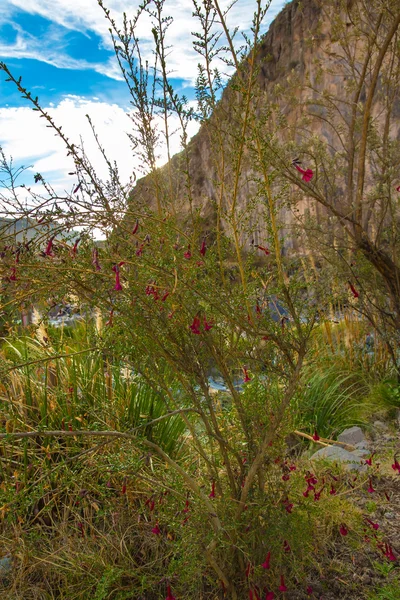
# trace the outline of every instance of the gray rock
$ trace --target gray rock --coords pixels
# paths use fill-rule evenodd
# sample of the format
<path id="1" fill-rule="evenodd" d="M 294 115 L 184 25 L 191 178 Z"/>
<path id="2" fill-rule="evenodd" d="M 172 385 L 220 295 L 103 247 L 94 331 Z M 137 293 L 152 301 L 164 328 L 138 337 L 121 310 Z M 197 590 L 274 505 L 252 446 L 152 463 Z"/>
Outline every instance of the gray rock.
<path id="1" fill-rule="evenodd" d="M 363 432 L 360 427 L 354 426 L 343 431 L 337 438 L 340 442 L 348 444 L 353 445 L 366 440 Z"/>
<path id="2" fill-rule="evenodd" d="M 347 470 L 365 471 L 366 467 L 361 458 L 339 446 L 328 446 L 330 447 L 325 447 L 319 450 L 311 456 L 311 460 L 327 460 L 331 462 L 339 462 Z"/>
<path id="3" fill-rule="evenodd" d="M 7 577 L 11 573 L 12 569 L 12 558 L 8 556 L 5 557 L 0 559 L 0 579 L 3 578 Z"/>
<path id="4" fill-rule="evenodd" d="M 351 452 L 351 454 L 360 458 L 364 458 L 369 456 L 370 455 L 370 451 L 368 449 L 364 448 L 359 448 Z"/>
<path id="5" fill-rule="evenodd" d="M 373 423 L 374 428 L 378 430 L 388 430 L 388 426 L 383 422 L 378 420 Z"/>
<path id="6" fill-rule="evenodd" d="M 366 439 L 362 441 L 355 444 L 354 445 L 355 448 L 359 450 L 368 450 L 369 452 L 369 445 Z"/>
<path id="7" fill-rule="evenodd" d="M 385 512 L 384 515 L 385 518 L 389 520 L 396 518 L 396 513 L 392 512 Z"/>

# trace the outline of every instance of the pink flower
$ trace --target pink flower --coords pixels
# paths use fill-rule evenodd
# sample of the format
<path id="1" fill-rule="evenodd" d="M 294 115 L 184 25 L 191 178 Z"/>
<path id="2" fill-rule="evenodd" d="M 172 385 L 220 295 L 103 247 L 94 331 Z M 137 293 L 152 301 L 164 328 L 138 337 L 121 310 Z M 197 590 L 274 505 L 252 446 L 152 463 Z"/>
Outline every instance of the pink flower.
<path id="1" fill-rule="evenodd" d="M 284 473 L 286 474 L 282 475 L 282 480 L 284 481 L 288 481 L 290 478 L 290 474 L 288 473 Z"/>
<path id="2" fill-rule="evenodd" d="M 190 326 L 190 330 L 191 328 L 192 333 L 197 335 L 201 334 L 200 327 L 201 322 L 199 316 L 195 316 L 193 320 L 192 326 L 191 324 Z"/>
<path id="3" fill-rule="evenodd" d="M 189 511 L 189 500 L 186 500 L 185 504 L 185 508 L 183 510 L 184 513 L 188 513 Z"/>
<path id="4" fill-rule="evenodd" d="M 259 245 L 256 245 L 256 248 L 264 252 L 266 254 L 264 255 L 269 255 L 270 253 L 269 249 L 267 247 Z"/>
<path id="5" fill-rule="evenodd" d="M 167 596 L 165 600 L 176 600 L 174 596 L 173 596 L 171 592 L 171 588 L 168 584 L 167 589 Z"/>
<path id="6" fill-rule="evenodd" d="M 307 595 L 311 595 L 313 591 L 313 589 L 311 585 L 309 585 L 306 590 Z"/>
<path id="7" fill-rule="evenodd" d="M 400 464 L 397 459 L 395 456 L 394 463 L 391 465 L 393 470 L 398 471 L 399 474 L 400 472 Z"/>
<path id="8" fill-rule="evenodd" d="M 371 478 L 369 478 L 369 487 L 367 489 L 368 493 L 374 493 L 376 491 L 373 487 Z"/>
<path id="9" fill-rule="evenodd" d="M 281 574 L 280 578 L 280 582 L 281 582 L 279 587 L 279 591 L 284 592 L 288 591 L 287 590 L 287 588 L 285 584 L 284 575 Z"/>
<path id="10" fill-rule="evenodd" d="M 161 298 L 161 301 L 164 302 L 165 302 L 165 301 L 169 295 L 169 293 L 167 290 Z"/>
<path id="11" fill-rule="evenodd" d="M 266 592 L 265 600 L 274 600 L 275 596 L 273 591 L 268 592 L 268 589 Z"/>
<path id="12" fill-rule="evenodd" d="M 291 550 L 291 548 L 287 540 L 284 540 L 283 544 L 283 548 L 285 553 L 289 553 Z"/>
<path id="13" fill-rule="evenodd" d="M 202 242 L 200 250 L 200 254 L 204 257 L 206 253 L 206 249 L 207 250 L 205 238 L 204 238 Z"/>
<path id="14" fill-rule="evenodd" d="M 159 527 L 158 521 L 155 526 L 152 528 L 151 532 L 155 535 L 160 535 L 161 531 Z"/>
<path id="15" fill-rule="evenodd" d="M 365 464 L 369 466 L 372 466 L 372 461 L 374 454 L 374 452 L 369 458 L 365 460 Z"/>
<path id="16" fill-rule="evenodd" d="M 335 495 L 337 493 L 336 490 L 333 486 L 333 484 L 331 484 L 330 495 Z"/>
<path id="17" fill-rule="evenodd" d="M 52 252 L 53 245 L 53 241 L 55 237 L 56 236 L 54 236 L 50 238 L 47 244 L 45 251 L 45 255 L 48 256 L 53 257 L 54 255 L 53 250 Z"/>
<path id="18" fill-rule="evenodd" d="M 16 273 L 16 269 L 15 267 L 11 267 L 11 273 L 9 277 L 9 280 L 12 281 L 16 281 L 17 279 Z"/>
<path id="19" fill-rule="evenodd" d="M 396 189 L 397 192 L 400 192 L 400 186 L 397 186 Z"/>
<path id="20" fill-rule="evenodd" d="M 139 227 L 139 223 L 138 219 L 137 219 L 135 224 L 132 230 L 131 234 L 134 235 L 137 233 Z"/>
<path id="21" fill-rule="evenodd" d="M 306 182 L 309 182 L 312 178 L 314 174 L 312 170 L 310 169 L 305 169 L 307 170 L 302 169 L 299 165 L 295 164 L 295 168 L 302 174 L 302 180 Z"/>
<path id="22" fill-rule="evenodd" d="M 189 244 L 188 243 L 187 250 L 184 254 L 184 258 L 186 259 L 190 259 L 192 257 L 191 250 L 190 251 L 191 245 Z"/>
<path id="23" fill-rule="evenodd" d="M 247 369 L 243 367 L 242 370 L 243 370 L 244 378 L 244 383 L 248 382 L 252 379 L 251 378 L 248 373 L 248 371 Z"/>
<path id="24" fill-rule="evenodd" d="M 355 288 L 349 280 L 348 282 L 349 286 L 354 297 L 355 298 L 359 298 L 359 293 Z"/>
<path id="25" fill-rule="evenodd" d="M 343 536 L 347 536 L 348 532 L 347 528 L 346 528 L 345 524 L 341 524 L 340 528 L 339 530 L 341 535 Z"/>
<path id="26" fill-rule="evenodd" d="M 215 498 L 215 483 L 216 482 L 212 481 L 212 487 L 211 491 L 209 495 L 209 498 Z"/>
<path id="27" fill-rule="evenodd" d="M 264 562 L 261 566 L 264 568 L 262 569 L 269 570 L 270 568 L 270 563 L 271 553 L 270 550 L 267 554 L 266 558 Z"/>
<path id="28" fill-rule="evenodd" d="M 98 249 L 96 248 L 94 248 L 92 252 L 92 263 L 97 271 L 101 271 L 101 267 L 98 260 Z"/>
<path id="29" fill-rule="evenodd" d="M 319 492 L 315 491 L 314 496 L 314 501 L 319 501 L 321 496 L 322 490 L 323 492 L 324 487 L 322 487 Z"/>

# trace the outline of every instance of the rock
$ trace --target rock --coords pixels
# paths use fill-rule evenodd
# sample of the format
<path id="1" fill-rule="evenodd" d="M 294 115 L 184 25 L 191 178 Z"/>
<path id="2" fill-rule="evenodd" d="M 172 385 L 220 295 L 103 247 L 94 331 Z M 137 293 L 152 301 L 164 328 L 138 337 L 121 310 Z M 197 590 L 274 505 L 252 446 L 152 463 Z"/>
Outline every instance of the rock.
<path id="1" fill-rule="evenodd" d="M 5 557 L 0 559 L 0 579 L 5 578 L 11 574 L 12 568 L 12 559 L 9 555 Z"/>
<path id="2" fill-rule="evenodd" d="M 355 444 L 354 445 L 355 448 L 359 450 L 368 450 L 369 452 L 369 444 L 366 439 L 362 441 Z"/>
<path id="3" fill-rule="evenodd" d="M 355 444 L 366 441 L 364 434 L 360 427 L 354 426 L 343 431 L 337 438 L 340 442 L 352 445 L 354 446 Z"/>
<path id="4" fill-rule="evenodd" d="M 383 422 L 378 420 L 373 423 L 373 427 L 378 430 L 382 431 L 383 430 L 387 431 L 388 430 L 388 426 Z"/>
<path id="5" fill-rule="evenodd" d="M 351 454 L 360 458 L 364 458 L 370 455 L 370 451 L 367 449 L 363 448 L 359 448 L 351 452 Z"/>
<path id="6" fill-rule="evenodd" d="M 392 512 L 385 512 L 384 515 L 385 518 L 389 520 L 396 518 L 396 513 Z"/>
<path id="7" fill-rule="evenodd" d="M 362 459 L 354 454 L 354 452 L 350 452 L 339 446 L 328 446 L 330 447 L 325 447 L 319 450 L 311 456 L 311 460 L 327 460 L 331 462 L 335 461 L 341 463 L 343 467 L 347 470 L 365 471 L 366 467 L 363 463 Z"/>

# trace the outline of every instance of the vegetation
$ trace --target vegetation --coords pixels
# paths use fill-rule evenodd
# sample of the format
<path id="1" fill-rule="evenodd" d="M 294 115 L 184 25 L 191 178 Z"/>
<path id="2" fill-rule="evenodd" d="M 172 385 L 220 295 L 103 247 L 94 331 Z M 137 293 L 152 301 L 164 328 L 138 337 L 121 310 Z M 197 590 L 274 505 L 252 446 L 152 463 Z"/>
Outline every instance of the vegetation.
<path id="1" fill-rule="evenodd" d="M 388 563 L 396 562 L 393 548 L 353 500 L 356 493 L 370 492 L 378 480 L 382 499 L 385 484 L 372 458 L 368 473 L 355 476 L 332 465 L 308 461 L 310 444 L 326 444 L 346 426 L 368 422 L 371 414 L 398 406 L 397 316 L 392 278 L 385 269 L 395 261 L 396 219 L 382 220 L 374 251 L 364 229 L 362 200 L 368 161 L 392 142 L 378 139 L 370 123 L 371 103 L 356 109 L 345 155 L 330 157 L 321 145 L 314 155 L 306 145 L 297 147 L 282 134 L 279 149 L 267 131 L 271 112 L 260 115 L 257 59 L 266 8 L 256 1 L 252 30 L 240 49 L 217 0 L 193 4 L 199 28 L 194 40 L 201 62 L 197 83 L 198 108 L 195 112 L 173 89 L 167 67 L 169 18 L 164 17 L 164 0 L 145 1 L 131 20 L 125 15 L 120 29 L 99 0 L 110 27 L 117 58 L 132 98 L 132 141 L 153 202 L 119 184 L 117 167 L 105 156 L 109 179 L 103 180 L 93 169 L 82 148 L 72 143 L 5 63 L 0 68 L 64 142 L 76 165 L 74 193 L 61 199 L 39 173 L 35 177 L 44 186 L 41 196 L 27 190 L 28 202 L 22 202 L 12 168 L 3 155 L 3 170 L 9 177 L 2 204 L 16 220 L 26 219 L 25 233 L 18 239 L 4 226 L 1 298 L 5 332 L 1 351 L 0 532 L 4 548 L 14 558 L 14 573 L 2 583 L 7 598 L 127 599 L 226 598 L 307 598 L 316 586 L 330 592 L 321 564 L 339 548 L 343 556 L 336 565 L 338 572 L 350 551 L 362 552 L 366 545 Z M 283 251 L 282 206 L 287 202 L 288 180 L 302 192 L 333 209 L 316 166 L 307 171 L 291 160 L 294 148 L 322 163 L 326 178 L 350 157 L 358 164 L 352 218 L 336 209 L 335 216 L 373 271 L 353 270 L 348 298 L 348 273 L 339 260 L 335 279 L 314 261 L 330 263 L 336 244 L 320 255 L 294 256 Z M 397 86 L 397 62 L 391 62 L 400 15 L 394 3 L 375 0 L 374 9 L 383 11 L 376 30 L 358 30 L 344 43 L 371 43 L 361 87 L 368 81 L 367 98 L 375 98 L 377 69 L 387 84 Z M 213 219 L 195 194 L 186 124 L 198 117 L 212 146 Z M 156 162 L 161 133 L 153 125 L 159 121 L 168 146 L 172 116 L 179 121 L 183 149 L 178 163 L 185 190 L 182 206 L 177 205 L 172 162 L 159 171 Z M 49 317 L 52 309 L 69 305 L 78 306 L 82 319 L 72 327 L 52 327 Z M 154 40 L 154 67 L 143 59 L 137 32 L 142 19 L 150 19 Z M 221 57 L 237 71 L 220 101 L 221 76 L 214 63 Z M 240 198 L 248 157 L 252 157 L 252 192 L 243 207 Z M 367 281 L 371 273 L 380 286 L 360 298 L 353 281 Z M 384 199 L 394 179 L 391 148 L 385 186 L 379 190 Z M 25 327 L 19 320 L 34 307 L 37 322 Z M 223 381 L 223 390 L 215 391 L 209 381 L 215 372 Z M 391 192 L 383 212 L 397 215 Z M 264 239 L 248 243 L 261 221 Z M 371 325 L 374 329 L 373 349 L 364 343 Z M 107 237 L 101 246 L 92 239 L 98 229 Z M 301 445 L 293 449 L 288 441 L 295 431 Z M 374 140 L 372 157 L 366 152 Z"/>

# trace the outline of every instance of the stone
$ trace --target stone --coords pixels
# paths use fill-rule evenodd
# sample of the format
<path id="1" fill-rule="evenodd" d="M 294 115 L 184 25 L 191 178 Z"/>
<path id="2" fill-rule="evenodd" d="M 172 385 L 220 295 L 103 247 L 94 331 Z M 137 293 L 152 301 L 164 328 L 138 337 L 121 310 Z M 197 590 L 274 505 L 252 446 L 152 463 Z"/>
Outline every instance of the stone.
<path id="1" fill-rule="evenodd" d="M 366 448 L 360 448 L 351 452 L 351 454 L 360 458 L 365 458 L 369 456 L 370 455 L 370 451 Z"/>
<path id="2" fill-rule="evenodd" d="M 328 446 L 319 450 L 311 456 L 311 460 L 326 460 L 332 462 L 338 462 L 347 470 L 365 471 L 366 467 L 363 460 L 352 452 L 350 452 L 339 446 Z"/>
<path id="3" fill-rule="evenodd" d="M 344 430 L 338 437 L 337 440 L 340 442 L 352 445 L 354 445 L 361 442 L 366 441 L 364 434 L 360 427 L 356 426 Z"/>
<path id="4" fill-rule="evenodd" d="M 383 430 L 387 430 L 388 428 L 388 427 L 384 422 L 377 420 L 373 423 L 374 428 L 381 431 Z"/>
<path id="5" fill-rule="evenodd" d="M 0 559 L 0 580 L 7 577 L 11 574 L 12 568 L 12 559 L 9 555 L 5 557 Z"/>
<path id="6" fill-rule="evenodd" d="M 356 449 L 361 450 L 368 450 L 369 452 L 369 445 L 366 439 L 362 441 L 355 444 L 353 444 Z"/>

